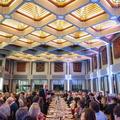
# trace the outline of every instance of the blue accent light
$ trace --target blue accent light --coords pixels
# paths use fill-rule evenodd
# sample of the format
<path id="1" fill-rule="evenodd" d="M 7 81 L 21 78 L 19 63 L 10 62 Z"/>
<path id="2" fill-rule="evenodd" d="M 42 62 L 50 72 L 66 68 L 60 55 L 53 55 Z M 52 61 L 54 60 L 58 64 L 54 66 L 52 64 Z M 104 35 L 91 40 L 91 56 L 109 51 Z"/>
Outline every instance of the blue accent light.
<path id="1" fill-rule="evenodd" d="M 120 23 L 120 15 L 117 19 Z"/>
<path id="2" fill-rule="evenodd" d="M 100 39 L 100 37 L 98 36 L 94 37 L 97 39 Z"/>
<path id="3" fill-rule="evenodd" d="M 87 29 L 85 28 L 80 28 L 79 30 L 81 31 L 85 31 Z"/>
<path id="4" fill-rule="evenodd" d="M 35 0 L 24 0 L 27 2 L 33 2 Z"/>
<path id="5" fill-rule="evenodd" d="M 57 39 L 63 39 L 63 37 L 62 36 L 58 36 Z"/>
<path id="6" fill-rule="evenodd" d="M 116 20 L 117 18 L 117 16 L 114 16 L 114 15 L 110 17 L 110 20 Z"/>
<path id="7" fill-rule="evenodd" d="M 39 27 L 37 27 L 36 30 L 41 30 L 41 28 Z"/>
<path id="8" fill-rule="evenodd" d="M 97 3 L 101 0 L 91 0 L 89 1 L 93 3 Z"/>
<path id="9" fill-rule="evenodd" d="M 64 20 L 65 17 L 61 15 L 60 15 L 56 17 L 60 20 Z"/>
<path id="10" fill-rule="evenodd" d="M 12 17 L 9 15 L 5 15 L 3 16 L 7 19 L 10 19 Z"/>

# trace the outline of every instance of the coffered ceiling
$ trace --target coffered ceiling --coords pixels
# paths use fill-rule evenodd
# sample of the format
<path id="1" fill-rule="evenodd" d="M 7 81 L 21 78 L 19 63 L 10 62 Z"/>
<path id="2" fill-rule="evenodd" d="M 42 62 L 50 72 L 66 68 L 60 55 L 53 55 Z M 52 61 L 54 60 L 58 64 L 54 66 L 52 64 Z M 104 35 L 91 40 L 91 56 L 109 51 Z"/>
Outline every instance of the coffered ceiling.
<path id="1" fill-rule="evenodd" d="M 20 60 L 33 61 L 39 60 L 44 61 L 76 61 L 85 60 L 90 58 L 92 54 L 96 54 L 101 46 L 105 46 L 111 37 L 107 37 L 115 34 L 120 32 L 120 21 L 119 17 L 120 13 L 120 0 L 0 0 L 0 57 L 4 57 L 12 59 Z"/>

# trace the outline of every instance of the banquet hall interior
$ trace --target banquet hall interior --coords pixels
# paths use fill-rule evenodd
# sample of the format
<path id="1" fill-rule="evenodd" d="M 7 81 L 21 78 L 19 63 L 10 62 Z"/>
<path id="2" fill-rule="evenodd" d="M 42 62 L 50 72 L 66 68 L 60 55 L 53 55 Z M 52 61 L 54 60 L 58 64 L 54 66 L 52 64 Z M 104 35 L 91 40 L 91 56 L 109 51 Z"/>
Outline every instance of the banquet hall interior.
<path id="1" fill-rule="evenodd" d="M 101 92 L 116 95 L 120 93 L 120 0 L 0 0 L 0 91 L 4 93 L 7 92 L 11 93 L 12 92 L 18 93 L 21 92 L 37 91 L 41 89 L 45 89 L 53 91 L 78 91 Z"/>

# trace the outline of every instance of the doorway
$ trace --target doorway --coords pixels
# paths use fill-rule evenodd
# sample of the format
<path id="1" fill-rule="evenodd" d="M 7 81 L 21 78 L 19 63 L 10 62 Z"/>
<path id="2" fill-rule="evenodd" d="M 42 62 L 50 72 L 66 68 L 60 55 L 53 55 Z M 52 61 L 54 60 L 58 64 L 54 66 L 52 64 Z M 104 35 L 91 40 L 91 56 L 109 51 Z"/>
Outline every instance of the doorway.
<path id="1" fill-rule="evenodd" d="M 64 80 L 52 80 L 52 89 L 56 91 L 64 91 Z"/>

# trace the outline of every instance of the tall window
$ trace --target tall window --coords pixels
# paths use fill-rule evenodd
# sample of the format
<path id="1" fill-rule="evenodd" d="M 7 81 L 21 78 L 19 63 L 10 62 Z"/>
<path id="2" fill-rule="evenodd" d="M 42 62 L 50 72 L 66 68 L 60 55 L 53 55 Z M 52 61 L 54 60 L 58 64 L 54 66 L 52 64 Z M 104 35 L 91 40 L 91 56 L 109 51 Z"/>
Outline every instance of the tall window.
<path id="1" fill-rule="evenodd" d="M 96 69 L 97 69 L 97 58 L 95 53 L 92 57 L 92 64 L 93 70 Z"/>
<path id="2" fill-rule="evenodd" d="M 45 63 L 43 62 L 37 62 L 36 65 L 36 72 L 44 72 L 45 70 Z"/>
<path id="3" fill-rule="evenodd" d="M 7 71 L 8 72 L 10 68 L 10 61 L 8 60 L 6 60 L 5 67 L 5 71 Z"/>
<path id="4" fill-rule="evenodd" d="M 113 43 L 113 45 L 114 57 L 114 58 L 118 59 L 116 58 L 120 58 L 120 50 L 119 52 L 120 46 L 120 38 L 117 38 Z"/>
<path id="5" fill-rule="evenodd" d="M 0 60 L 0 66 L 2 66 L 2 60 Z"/>
<path id="6" fill-rule="evenodd" d="M 26 70 L 26 62 L 17 62 L 17 72 L 25 72 Z"/>
<path id="7" fill-rule="evenodd" d="M 107 64 L 107 51 L 106 47 L 103 47 L 101 53 L 102 51 L 102 64 L 105 65 Z"/>
<path id="8" fill-rule="evenodd" d="M 55 62 L 54 65 L 54 72 L 63 72 L 64 71 L 63 68 L 63 63 L 61 62 Z"/>
<path id="9" fill-rule="evenodd" d="M 90 60 L 87 60 L 87 72 L 90 72 Z"/>
<path id="10" fill-rule="evenodd" d="M 73 72 L 81 72 L 82 63 L 80 62 L 74 62 L 73 65 Z"/>

